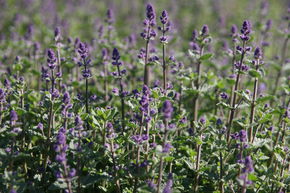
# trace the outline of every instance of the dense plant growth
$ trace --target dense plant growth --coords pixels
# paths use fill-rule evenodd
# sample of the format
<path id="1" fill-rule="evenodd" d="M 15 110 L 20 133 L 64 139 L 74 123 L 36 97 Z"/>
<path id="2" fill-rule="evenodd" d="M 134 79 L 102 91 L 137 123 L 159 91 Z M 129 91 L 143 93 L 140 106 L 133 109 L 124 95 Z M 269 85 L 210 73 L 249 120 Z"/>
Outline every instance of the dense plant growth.
<path id="1" fill-rule="evenodd" d="M 0 44 L 0 86 L 0 191 L 13 193 L 54 192 L 82 193 L 101 192 L 133 193 L 142 192 L 168 193 L 172 192 L 259 193 L 290 193 L 289 135 L 290 117 L 290 63 L 289 59 L 290 11 L 285 1 L 273 1 L 273 15 L 268 2 L 264 1 L 255 8 L 256 16 L 250 10 L 234 21 L 223 15 L 222 2 L 214 1 L 199 1 L 200 7 L 190 3 L 187 10 L 184 6 L 185 19 L 173 13 L 175 8 L 184 5 L 183 1 L 164 2 L 144 4 L 134 0 L 131 6 L 142 12 L 140 18 L 135 10 L 131 16 L 117 15 L 121 9 L 119 1 L 100 2 L 88 1 L 1 1 Z M 217 9 L 220 18 L 217 28 L 214 14 L 208 24 L 196 23 L 193 27 L 184 21 L 196 20 L 192 15 L 207 15 L 201 11 L 192 14 L 189 9 L 205 9 L 204 2 Z M 101 13 L 94 13 L 92 7 L 100 5 Z M 131 4 L 125 0 L 123 4 Z"/>

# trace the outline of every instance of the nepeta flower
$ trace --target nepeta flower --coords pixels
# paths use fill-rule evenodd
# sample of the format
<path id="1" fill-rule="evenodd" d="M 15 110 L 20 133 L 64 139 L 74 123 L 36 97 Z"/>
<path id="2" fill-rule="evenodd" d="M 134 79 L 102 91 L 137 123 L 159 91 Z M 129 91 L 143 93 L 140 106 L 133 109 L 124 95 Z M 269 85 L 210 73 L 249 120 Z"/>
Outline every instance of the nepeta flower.
<path id="1" fill-rule="evenodd" d="M 80 53 L 81 58 L 83 58 L 83 59 L 88 57 L 88 48 L 86 44 L 81 42 L 79 44 L 78 51 L 79 55 Z"/>
<path id="2" fill-rule="evenodd" d="M 227 98 L 228 100 L 228 94 L 224 92 L 223 91 L 220 95 L 221 98 L 226 100 Z"/>
<path id="3" fill-rule="evenodd" d="M 171 151 L 169 150 L 173 148 L 173 146 L 169 143 L 165 143 L 167 144 L 164 144 L 162 151 L 162 153 L 168 153 Z"/>
<path id="4" fill-rule="evenodd" d="M 155 26 L 156 23 L 155 18 L 156 17 L 154 8 L 153 7 L 151 4 L 148 4 L 146 8 L 146 18 L 143 23 L 145 27 L 143 32 L 141 33 L 141 37 L 145 39 L 146 40 L 150 40 L 150 39 L 155 37 L 156 35 L 156 34 L 155 30 L 151 27 Z"/>
<path id="5" fill-rule="evenodd" d="M 107 15 L 106 22 L 110 25 L 114 22 L 114 18 L 112 9 L 109 8 L 107 11 Z"/>
<path id="6" fill-rule="evenodd" d="M 242 142 L 246 142 L 247 140 L 247 132 L 245 130 L 241 130 L 239 133 L 239 140 Z"/>
<path id="7" fill-rule="evenodd" d="M 56 27 L 54 32 L 55 40 L 55 41 L 59 41 L 61 36 L 61 32 L 60 27 Z"/>
<path id="8" fill-rule="evenodd" d="M 57 59 L 53 50 L 51 49 L 49 49 L 47 53 L 47 55 L 48 59 L 47 57 L 48 66 L 51 70 L 55 69 L 56 65 L 56 63 Z"/>
<path id="9" fill-rule="evenodd" d="M 250 39 L 249 35 L 251 32 L 251 23 L 247 20 L 246 19 L 243 23 L 241 30 L 242 35 L 241 33 L 240 38 L 244 41 L 248 41 Z"/>
<path id="10" fill-rule="evenodd" d="M 202 37 L 203 36 L 207 36 L 209 33 L 209 29 L 207 25 L 203 25 L 201 32 Z"/>
<path id="11" fill-rule="evenodd" d="M 262 50 L 258 47 L 257 47 L 254 52 L 254 58 L 257 59 L 257 60 L 262 58 Z"/>
<path id="12" fill-rule="evenodd" d="M 119 62 L 120 56 L 119 52 L 117 48 L 114 48 L 113 51 L 112 57 L 113 61 L 112 64 L 118 66 L 123 65 L 121 64 L 123 63 Z"/>
<path id="13" fill-rule="evenodd" d="M 13 110 L 11 110 L 10 113 L 10 119 L 11 123 L 15 123 L 18 119 L 18 117 L 17 113 Z"/>
<path id="14" fill-rule="evenodd" d="M 166 100 L 163 104 L 162 110 L 164 118 L 167 120 L 171 118 L 172 116 L 173 111 L 173 107 L 170 101 L 168 100 Z"/>
<path id="15" fill-rule="evenodd" d="M 173 180 L 173 176 L 171 172 L 170 174 L 169 172 L 168 179 L 165 186 L 163 190 L 163 193 L 172 193 Z"/>
<path id="16" fill-rule="evenodd" d="M 234 23 L 231 27 L 231 33 L 232 37 L 235 37 L 237 35 L 238 29 L 236 25 Z"/>

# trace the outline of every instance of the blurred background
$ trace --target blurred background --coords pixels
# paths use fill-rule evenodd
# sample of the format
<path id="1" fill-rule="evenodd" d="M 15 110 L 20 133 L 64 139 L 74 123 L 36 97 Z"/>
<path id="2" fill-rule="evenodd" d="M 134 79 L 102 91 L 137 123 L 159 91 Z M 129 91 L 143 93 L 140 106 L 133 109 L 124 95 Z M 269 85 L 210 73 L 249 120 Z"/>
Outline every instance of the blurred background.
<path id="1" fill-rule="evenodd" d="M 152 3 L 155 7 L 157 16 L 160 15 L 163 9 L 167 10 L 175 28 L 175 33 L 182 38 L 189 39 L 194 28 L 199 28 L 204 24 L 208 24 L 212 32 L 219 33 L 224 33 L 234 23 L 240 26 L 244 19 L 249 19 L 254 23 L 270 17 L 273 21 L 273 26 L 279 28 L 278 23 L 286 13 L 290 2 L 286 0 L 271 0 L 267 1 L 263 0 L 154 0 L 150 1 L 140 0 L 19 0 L 0 0 L 0 5 L 1 9 L 0 16 L 1 38 L 15 38 L 18 36 L 24 35 L 27 31 L 28 26 L 32 26 L 35 38 L 40 37 L 45 37 L 45 34 L 53 32 L 56 26 L 62 26 L 65 34 L 74 37 L 78 36 L 81 39 L 88 39 L 97 38 L 98 29 L 106 17 L 106 12 L 108 8 L 112 8 L 115 19 L 115 26 L 117 29 L 118 37 L 124 37 L 134 33 L 139 34 L 142 30 L 142 22 L 145 17 L 145 7 L 148 2 Z"/>

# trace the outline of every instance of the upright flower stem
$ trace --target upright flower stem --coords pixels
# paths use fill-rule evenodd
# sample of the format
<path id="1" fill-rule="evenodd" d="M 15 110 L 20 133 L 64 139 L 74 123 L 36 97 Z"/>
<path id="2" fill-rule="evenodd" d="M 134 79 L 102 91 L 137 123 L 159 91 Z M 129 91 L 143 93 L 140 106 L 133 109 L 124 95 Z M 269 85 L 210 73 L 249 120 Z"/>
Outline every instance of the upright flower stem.
<path id="1" fill-rule="evenodd" d="M 244 59 L 245 53 L 245 41 L 243 41 L 242 52 L 242 53 L 237 74 L 235 82 L 234 90 L 232 98 L 232 102 L 231 107 L 229 118 L 227 132 L 227 140 L 228 144 L 230 141 L 230 137 L 232 125 L 236 108 L 235 109 L 236 103 L 237 94 L 236 92 L 238 89 L 240 79 L 241 71 L 241 67 Z"/>
<path id="2" fill-rule="evenodd" d="M 193 116 L 193 121 L 197 121 L 198 119 L 199 102 L 199 95 L 197 92 L 197 94 L 194 98 L 194 102 L 193 100 L 194 105 Z M 201 60 L 198 60 L 197 65 L 197 72 L 198 76 L 195 82 L 195 86 L 197 91 L 198 91 L 200 87 L 201 73 Z M 200 58 L 203 54 L 203 47 L 201 47 L 200 50 L 199 56 Z"/>
<path id="3" fill-rule="evenodd" d="M 223 177 L 223 158 L 221 150 L 219 154 L 220 164 L 220 170 L 219 181 L 220 179 L 219 185 L 220 193 L 224 193 Z"/>
<path id="4" fill-rule="evenodd" d="M 24 109 L 24 92 L 23 87 L 20 91 L 21 96 L 20 97 L 20 105 L 21 109 Z M 25 135 L 25 131 L 23 130 L 22 133 L 23 135 L 21 148 L 24 150 L 25 146 L 25 142 L 26 140 Z M 23 168 L 26 175 L 27 173 L 28 168 L 27 170 L 27 164 L 26 159 L 23 164 Z M 23 125 L 22 123 L 23 129 L 26 128 L 24 126 L 24 121 L 22 118 Z"/>
<path id="5" fill-rule="evenodd" d="M 61 63 L 60 51 L 60 47 L 58 43 L 57 44 L 57 64 L 58 68 L 56 69 L 58 69 L 58 73 L 61 74 L 62 74 Z M 61 87 L 61 80 L 59 80 L 58 83 L 58 88 L 60 91 Z"/>
<path id="6" fill-rule="evenodd" d="M 162 183 L 163 171 L 163 163 L 164 165 L 163 155 L 161 155 L 159 169 L 158 175 L 157 188 L 157 193 L 160 193 L 161 183 Z M 165 125 L 165 129 L 164 133 L 165 131 L 163 138 L 162 147 L 164 148 L 168 135 L 168 120 L 166 120 L 164 121 Z"/>
<path id="7" fill-rule="evenodd" d="M 113 140 L 111 140 L 110 149 L 113 162 L 114 172 L 114 176 L 116 179 L 117 175 L 117 170 L 115 156 L 114 149 L 114 145 Z M 117 192 L 120 193 L 121 193 L 120 185 L 119 180 L 115 179 L 117 188 Z"/>
<path id="8" fill-rule="evenodd" d="M 276 77 L 273 93 L 274 97 L 277 91 L 278 86 L 279 88 L 279 83 L 281 76 L 283 72 L 284 61 L 285 61 L 287 51 L 287 47 L 289 39 L 289 34 L 285 39 L 283 44 L 281 56 L 281 64 L 280 68 Z"/>
<path id="9" fill-rule="evenodd" d="M 46 141 L 47 147 L 47 152 L 49 152 L 50 146 L 50 141 L 51 131 L 54 126 L 53 124 L 54 116 L 53 110 L 54 102 L 54 96 L 53 98 L 54 88 L 55 84 L 54 71 L 55 70 L 51 69 L 51 101 L 50 101 L 51 103 L 49 111 L 48 129 L 48 130 L 46 138 L 47 136 L 47 143 Z M 49 158 L 48 154 L 45 154 L 44 163 L 44 171 L 46 170 L 48 158 Z"/>
<path id="10" fill-rule="evenodd" d="M 85 94 L 85 101 L 86 113 L 89 113 L 89 109 L 88 98 L 88 78 L 85 78 L 85 89 L 86 87 Z M 85 71 L 87 71 L 87 67 L 86 60 L 84 57 L 83 61 L 85 69 Z"/>
<path id="11" fill-rule="evenodd" d="M 107 76 L 108 72 L 107 65 L 105 63 L 105 61 L 103 65 L 104 65 L 104 75 L 105 73 L 104 77 L 105 75 L 104 79 L 105 77 L 104 82 L 104 84 L 105 98 L 106 103 L 109 99 L 108 94 L 108 81 Z"/>
<path id="12" fill-rule="evenodd" d="M 147 85 L 149 84 L 150 78 L 149 65 L 147 65 L 148 61 L 149 47 L 149 39 L 146 40 L 145 51 L 145 57 L 144 64 L 145 62 L 144 73 L 144 84 Z M 148 28 L 148 32 L 146 33 L 149 33 L 150 29 L 150 25 Z"/>
<path id="13" fill-rule="evenodd" d="M 162 48 L 162 53 L 163 69 L 163 87 L 164 91 L 166 90 L 167 80 L 166 66 L 165 55 L 165 43 L 163 43 Z M 163 38 L 165 35 L 165 26 L 163 23 Z"/>
<path id="14" fill-rule="evenodd" d="M 122 130 L 124 133 L 125 129 L 125 103 L 123 93 L 124 90 L 122 80 L 122 76 L 120 71 L 120 67 L 121 66 L 117 65 L 119 82 L 120 92 L 121 105 L 121 109 L 122 125 Z"/>
<path id="15" fill-rule="evenodd" d="M 0 126 L 2 126 L 2 116 L 3 106 L 2 102 L 0 102 Z"/>
<path id="16" fill-rule="evenodd" d="M 254 84 L 254 90 L 252 98 L 251 106 L 250 119 L 250 127 L 248 135 L 249 134 L 248 140 L 249 138 L 249 142 L 254 142 L 253 133 L 253 125 L 252 125 L 254 121 L 255 111 L 256 101 L 257 93 L 258 83 L 258 79 L 259 78 L 255 77 Z M 257 62 L 256 66 L 256 70 L 258 70 L 259 66 L 259 59 L 255 62 Z"/>

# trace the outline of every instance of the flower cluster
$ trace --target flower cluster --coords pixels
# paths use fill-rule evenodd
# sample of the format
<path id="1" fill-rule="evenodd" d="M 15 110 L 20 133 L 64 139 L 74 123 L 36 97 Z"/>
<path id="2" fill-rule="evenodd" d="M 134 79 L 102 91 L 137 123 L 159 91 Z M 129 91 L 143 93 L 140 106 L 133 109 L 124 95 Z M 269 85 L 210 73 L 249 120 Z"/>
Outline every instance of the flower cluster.
<path id="1" fill-rule="evenodd" d="M 155 17 L 156 19 L 156 16 L 154 8 L 151 4 L 148 4 L 146 8 L 146 17 L 147 17 L 143 22 L 144 27 L 144 31 L 141 33 L 141 37 L 145 39 L 145 40 L 149 40 L 153 38 L 157 35 L 154 29 L 153 28 L 156 24 Z"/>
<path id="2" fill-rule="evenodd" d="M 142 94 L 140 101 L 139 99 L 139 104 L 141 105 L 139 109 L 140 109 L 140 110 L 144 116 L 144 118 L 145 122 L 149 122 L 151 120 L 150 111 L 150 100 L 151 100 L 150 96 L 151 92 L 148 86 L 147 85 L 143 85 L 142 93 L 143 95 Z"/>
<path id="3" fill-rule="evenodd" d="M 168 37 L 164 34 L 170 30 L 170 26 L 171 26 L 170 22 L 168 20 L 168 14 L 166 10 L 165 10 L 163 11 L 162 12 L 162 13 L 160 17 L 160 20 L 162 24 L 162 26 L 159 26 L 158 29 L 159 30 L 162 32 L 162 36 L 160 38 L 161 43 L 167 43 L 168 39 Z"/>

